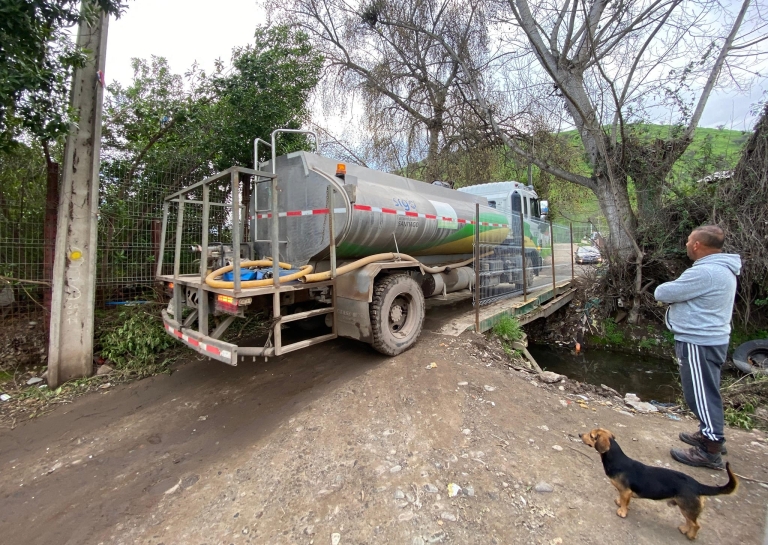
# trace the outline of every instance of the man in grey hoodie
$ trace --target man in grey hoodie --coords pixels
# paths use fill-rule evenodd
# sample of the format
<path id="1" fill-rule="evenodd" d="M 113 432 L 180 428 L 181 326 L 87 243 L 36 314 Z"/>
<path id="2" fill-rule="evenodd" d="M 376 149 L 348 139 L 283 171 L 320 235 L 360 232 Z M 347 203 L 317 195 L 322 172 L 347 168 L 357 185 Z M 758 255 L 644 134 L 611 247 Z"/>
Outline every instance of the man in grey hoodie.
<path id="1" fill-rule="evenodd" d="M 655 290 L 654 296 L 659 302 L 670 303 L 666 316 L 666 325 L 674 333 L 676 354 L 680 368 L 681 381 L 686 402 L 701 422 L 697 433 L 680 432 L 679 439 L 694 447 L 689 449 L 671 449 L 671 457 L 686 465 L 724 469 L 721 454 L 726 454 L 724 432 L 724 414 L 720 391 L 721 367 L 725 361 L 730 338 L 730 326 L 741 259 L 738 254 L 723 254 L 724 234 L 719 226 L 708 225 L 693 229 L 686 242 L 687 255 L 695 263 L 676 280 L 662 284 Z"/>

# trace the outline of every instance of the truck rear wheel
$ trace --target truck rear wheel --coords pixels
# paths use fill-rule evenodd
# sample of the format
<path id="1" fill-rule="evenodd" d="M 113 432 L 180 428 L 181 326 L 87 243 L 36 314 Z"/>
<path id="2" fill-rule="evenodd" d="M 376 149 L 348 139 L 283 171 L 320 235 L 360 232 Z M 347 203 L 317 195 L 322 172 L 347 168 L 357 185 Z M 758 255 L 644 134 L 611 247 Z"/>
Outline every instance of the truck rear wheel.
<path id="1" fill-rule="evenodd" d="M 376 281 L 370 312 L 373 340 L 372 346 L 381 353 L 391 356 L 398 355 L 411 347 L 416 341 L 421 331 L 425 313 L 425 304 L 423 294 L 417 282 L 410 276 L 406 274 L 395 274 Z"/>

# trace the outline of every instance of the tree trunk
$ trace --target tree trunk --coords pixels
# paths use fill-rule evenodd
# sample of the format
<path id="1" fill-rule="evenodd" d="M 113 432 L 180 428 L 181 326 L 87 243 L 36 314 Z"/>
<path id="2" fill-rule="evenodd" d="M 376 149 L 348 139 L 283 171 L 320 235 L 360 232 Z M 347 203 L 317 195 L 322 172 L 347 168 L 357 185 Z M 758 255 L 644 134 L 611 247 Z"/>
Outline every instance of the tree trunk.
<path id="1" fill-rule="evenodd" d="M 636 238 L 636 220 L 630 204 L 628 192 L 625 184 L 613 184 L 623 186 L 612 188 L 611 183 L 607 176 L 603 175 L 597 178 L 597 188 L 596 193 L 600 207 L 606 219 L 610 235 L 606 239 L 608 248 L 612 255 L 627 257 L 633 250 L 633 241 L 629 237 Z"/>
<path id="2" fill-rule="evenodd" d="M 441 130 L 439 123 L 434 123 L 428 127 L 429 135 L 428 152 L 426 160 L 426 165 L 424 177 L 424 181 L 431 184 L 435 180 L 439 179 L 440 174 L 439 157 L 439 138 Z"/>

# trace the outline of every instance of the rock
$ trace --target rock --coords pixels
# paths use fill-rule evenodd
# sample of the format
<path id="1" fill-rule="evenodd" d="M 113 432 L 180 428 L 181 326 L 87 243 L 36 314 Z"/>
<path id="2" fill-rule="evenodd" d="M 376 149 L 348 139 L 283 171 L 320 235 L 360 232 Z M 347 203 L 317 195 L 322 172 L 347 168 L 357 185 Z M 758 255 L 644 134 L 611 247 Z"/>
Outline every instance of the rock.
<path id="1" fill-rule="evenodd" d="M 37 384 L 43 382 L 43 379 L 39 377 L 32 377 L 25 383 L 28 385 L 32 385 Z"/>
<path id="2" fill-rule="evenodd" d="M 475 493 L 475 492 L 474 488 L 470 485 L 469 485 L 463 488 L 465 494 L 470 497 L 474 497 Z"/>
<path id="3" fill-rule="evenodd" d="M 462 432 L 465 435 L 469 435 L 471 434 L 471 430 L 469 429 L 463 429 Z"/>
<path id="4" fill-rule="evenodd" d="M 430 483 L 424 485 L 424 490 L 429 493 L 433 493 L 433 494 L 438 492 L 438 488 L 432 484 Z"/>
<path id="5" fill-rule="evenodd" d="M 542 382 L 549 384 L 555 383 L 559 382 L 565 378 L 564 376 L 550 371 L 546 371 L 538 374 L 538 379 Z"/>
<path id="6" fill-rule="evenodd" d="M 396 473 L 401 471 L 402 470 L 402 466 L 398 465 L 396 465 L 389 469 L 390 473 Z"/>
<path id="7" fill-rule="evenodd" d="M 557 445 L 553 445 L 552 448 L 553 450 L 558 451 L 563 451 L 563 448 L 561 446 Z"/>
<path id="8" fill-rule="evenodd" d="M 394 498 L 398 500 L 401 500 L 405 498 L 405 495 L 402 490 L 399 489 L 394 492 Z"/>
<path id="9" fill-rule="evenodd" d="M 309 536 L 314 535 L 315 531 L 314 528 L 315 527 L 311 525 L 306 527 L 305 527 L 303 531 L 304 533 L 305 534 Z"/>
<path id="10" fill-rule="evenodd" d="M 450 521 L 451 522 L 455 522 L 457 521 L 457 517 L 453 514 L 449 512 L 444 512 L 440 515 L 442 520 Z"/>
<path id="11" fill-rule="evenodd" d="M 484 385 L 484 390 L 488 392 L 492 392 L 496 390 L 496 387 L 488 385 Z"/>
<path id="12" fill-rule="evenodd" d="M 604 384 L 600 384 L 601 388 L 607 392 L 608 392 L 616 396 L 621 397 L 618 391 Z"/>
<path id="13" fill-rule="evenodd" d="M 415 536 L 412 541 L 412 545 L 425 545 L 425 542 L 423 538 L 419 536 Z"/>
<path id="14" fill-rule="evenodd" d="M 467 386 L 468 384 L 468 382 L 466 381 L 462 381 L 458 383 L 458 386 Z"/>
<path id="15" fill-rule="evenodd" d="M 114 370 L 110 365 L 106 364 L 99 366 L 96 373 L 97 376 L 102 376 L 106 375 L 111 374 Z"/>
<path id="16" fill-rule="evenodd" d="M 192 475 L 182 480 L 181 483 L 181 487 L 185 489 L 189 488 L 198 482 L 200 477 L 197 475 Z"/>
<path id="17" fill-rule="evenodd" d="M 331 538 L 331 545 L 339 545 L 341 537 L 339 533 L 332 533 Z"/>
<path id="18" fill-rule="evenodd" d="M 99 389 L 107 389 L 111 387 L 112 385 L 112 384 L 108 382 L 108 383 L 103 384 L 99 386 Z"/>
<path id="19" fill-rule="evenodd" d="M 401 513 L 398 517 L 398 521 L 402 522 L 406 522 L 412 520 L 415 514 L 411 511 L 406 511 L 408 512 Z"/>
<path id="20" fill-rule="evenodd" d="M 541 481 L 535 485 L 534 490 L 539 493 L 550 493 L 554 491 L 554 486 L 550 484 L 543 481 Z"/>

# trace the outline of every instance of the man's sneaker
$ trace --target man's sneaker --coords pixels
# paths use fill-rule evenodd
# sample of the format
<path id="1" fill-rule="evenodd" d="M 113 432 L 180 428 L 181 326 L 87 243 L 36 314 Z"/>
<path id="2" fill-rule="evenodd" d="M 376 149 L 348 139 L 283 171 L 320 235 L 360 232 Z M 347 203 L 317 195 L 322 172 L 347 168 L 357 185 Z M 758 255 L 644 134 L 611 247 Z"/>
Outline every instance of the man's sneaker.
<path id="1" fill-rule="evenodd" d="M 683 464 L 696 467 L 706 467 L 719 470 L 723 470 L 725 466 L 722 461 L 720 454 L 716 454 L 709 453 L 699 447 L 694 447 L 687 450 L 681 449 L 672 449 L 670 453 L 673 459 Z"/>
<path id="2" fill-rule="evenodd" d="M 699 430 L 698 432 L 692 433 L 680 432 L 679 437 L 681 441 L 692 446 L 698 447 L 703 450 L 707 450 L 707 441 Z M 727 455 L 727 450 L 725 446 L 725 440 L 723 440 L 720 455 Z"/>

